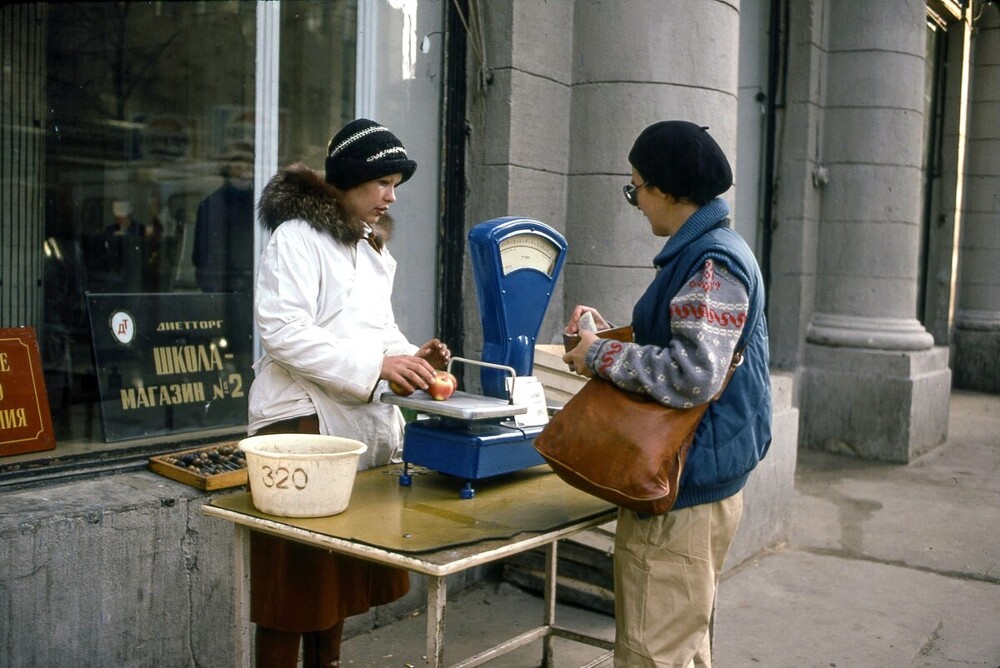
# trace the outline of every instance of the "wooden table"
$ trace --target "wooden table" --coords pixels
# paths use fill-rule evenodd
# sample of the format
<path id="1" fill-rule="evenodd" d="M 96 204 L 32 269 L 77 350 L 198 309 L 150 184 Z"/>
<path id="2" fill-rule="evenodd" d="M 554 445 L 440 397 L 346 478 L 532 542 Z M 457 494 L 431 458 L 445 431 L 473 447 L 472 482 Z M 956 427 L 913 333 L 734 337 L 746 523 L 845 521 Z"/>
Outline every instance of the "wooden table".
<path id="1" fill-rule="evenodd" d="M 460 499 L 460 480 L 432 472 L 413 473 L 412 487 L 399 486 L 400 465 L 362 471 L 357 476 L 348 510 L 336 516 L 303 519 L 272 516 L 255 510 L 250 493 L 244 492 L 218 497 L 203 507 L 204 514 L 233 522 L 238 530 L 234 550 L 235 563 L 237 628 L 237 666 L 251 666 L 249 607 L 249 534 L 251 529 L 388 565 L 400 567 L 427 576 L 427 661 L 434 668 L 444 667 L 447 576 L 539 547 L 546 550 L 543 624 L 457 663 L 452 668 L 479 666 L 538 639 L 543 639 L 543 666 L 553 666 L 551 637 L 560 637 L 610 650 L 586 666 L 605 665 L 611 658 L 612 643 L 555 625 L 557 541 L 615 518 L 614 506 L 569 487 L 543 466 L 479 481 L 474 499 Z"/>

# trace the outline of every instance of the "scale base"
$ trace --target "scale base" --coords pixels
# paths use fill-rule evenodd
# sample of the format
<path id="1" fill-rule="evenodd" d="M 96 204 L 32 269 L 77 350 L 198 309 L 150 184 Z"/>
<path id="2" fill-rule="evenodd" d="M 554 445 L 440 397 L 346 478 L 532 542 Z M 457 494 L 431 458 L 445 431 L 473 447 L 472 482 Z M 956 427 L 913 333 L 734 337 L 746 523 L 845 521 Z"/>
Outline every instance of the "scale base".
<path id="1" fill-rule="evenodd" d="M 471 498 L 475 496 L 474 481 L 543 464 L 544 460 L 533 447 L 533 439 L 541 432 L 542 426 L 521 428 L 492 423 L 451 423 L 446 420 L 434 418 L 408 423 L 405 428 L 403 452 L 404 471 L 399 485 L 408 486 L 413 483 L 407 469 L 410 464 L 418 465 L 446 474 L 462 478 L 465 482 L 460 494 L 462 498 Z"/>

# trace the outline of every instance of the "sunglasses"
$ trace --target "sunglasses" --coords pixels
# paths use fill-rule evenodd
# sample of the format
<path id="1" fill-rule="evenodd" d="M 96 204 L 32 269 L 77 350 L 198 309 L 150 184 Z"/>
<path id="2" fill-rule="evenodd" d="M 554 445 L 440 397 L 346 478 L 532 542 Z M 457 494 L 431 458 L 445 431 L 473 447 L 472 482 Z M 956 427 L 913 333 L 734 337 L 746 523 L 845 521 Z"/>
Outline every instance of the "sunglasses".
<path id="1" fill-rule="evenodd" d="M 638 190 L 648 184 L 648 181 L 644 181 L 642 184 L 634 185 L 630 183 L 624 186 L 623 187 L 623 194 L 626 200 L 631 206 L 636 207 L 638 206 Z"/>

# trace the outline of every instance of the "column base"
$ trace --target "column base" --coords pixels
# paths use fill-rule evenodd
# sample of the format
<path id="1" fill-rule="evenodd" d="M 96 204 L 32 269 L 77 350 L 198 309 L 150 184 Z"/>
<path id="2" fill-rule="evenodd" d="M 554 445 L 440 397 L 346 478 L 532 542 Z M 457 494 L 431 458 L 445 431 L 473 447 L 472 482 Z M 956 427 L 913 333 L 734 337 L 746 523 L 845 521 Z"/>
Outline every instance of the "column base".
<path id="1" fill-rule="evenodd" d="M 806 344 L 801 406 L 800 446 L 831 451 L 867 459 L 907 463 L 944 442 L 947 437 L 951 375 L 948 365 L 949 350 L 945 347 L 936 347 L 923 350 L 878 350 Z"/>
<path id="2" fill-rule="evenodd" d="M 910 351 L 925 350 L 934 344 L 933 338 L 916 318 L 885 318 L 818 313 L 812 315 L 807 334 L 807 342 L 821 345 L 871 349 L 876 350 L 905 350 Z"/>

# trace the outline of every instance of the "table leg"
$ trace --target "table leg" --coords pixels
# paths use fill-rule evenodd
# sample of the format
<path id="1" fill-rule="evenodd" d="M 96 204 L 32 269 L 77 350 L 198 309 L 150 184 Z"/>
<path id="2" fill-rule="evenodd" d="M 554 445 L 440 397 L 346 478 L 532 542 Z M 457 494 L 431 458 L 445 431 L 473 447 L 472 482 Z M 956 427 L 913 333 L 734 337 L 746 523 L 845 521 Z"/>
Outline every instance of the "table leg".
<path id="1" fill-rule="evenodd" d="M 253 664 L 253 649 L 251 629 L 251 624 L 249 620 L 250 602 L 250 530 L 236 523 L 233 545 L 234 555 L 233 585 L 234 589 L 234 653 L 235 663 L 238 668 L 250 668 Z"/>
<path id="2" fill-rule="evenodd" d="M 558 552 L 557 547 L 558 541 L 554 541 L 546 546 L 545 555 L 545 578 L 544 601 L 544 625 L 549 628 L 555 627 L 557 583 L 557 566 Z M 554 659 L 551 634 L 547 634 L 543 640 L 543 647 L 542 668 L 547 668 L 554 665 Z"/>
<path id="3" fill-rule="evenodd" d="M 427 576 L 427 657 L 428 665 L 432 668 L 439 668 L 444 666 L 444 650 L 445 616 L 447 597 L 447 585 L 443 576 Z"/>

